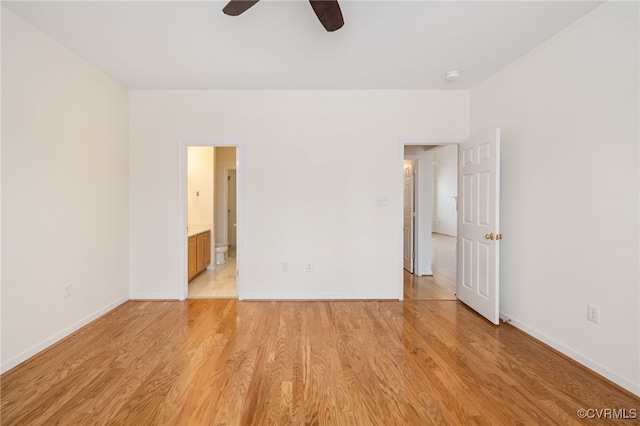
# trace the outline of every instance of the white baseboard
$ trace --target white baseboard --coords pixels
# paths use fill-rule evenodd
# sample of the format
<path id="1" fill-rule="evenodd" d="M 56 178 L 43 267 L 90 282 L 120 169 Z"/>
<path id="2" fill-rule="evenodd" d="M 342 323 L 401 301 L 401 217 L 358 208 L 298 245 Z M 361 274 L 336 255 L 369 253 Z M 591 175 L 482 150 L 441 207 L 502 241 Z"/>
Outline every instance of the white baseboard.
<path id="1" fill-rule="evenodd" d="M 515 327 L 537 339 L 579 363 L 604 377 L 636 395 L 640 396 L 640 383 L 635 382 L 612 371 L 606 367 L 584 355 L 561 343 L 532 327 L 503 312 L 500 312 L 500 318 L 511 323 Z"/>
<path id="2" fill-rule="evenodd" d="M 143 300 L 141 301 L 148 300 L 180 300 L 179 294 L 175 293 L 135 293 L 130 295 L 129 300 Z"/>
<path id="3" fill-rule="evenodd" d="M 388 300 L 398 300 L 398 292 L 370 293 L 357 294 L 315 293 L 285 293 L 251 292 L 244 292 L 242 300 L 375 300 L 379 299 Z"/>
<path id="4" fill-rule="evenodd" d="M 57 333 L 42 341 L 12 358 L 3 362 L 0 366 L 0 373 L 4 373 L 13 368 L 42 351 L 56 343 L 93 321 L 114 309 L 129 300 L 129 297 L 123 297 L 98 310 Z"/>

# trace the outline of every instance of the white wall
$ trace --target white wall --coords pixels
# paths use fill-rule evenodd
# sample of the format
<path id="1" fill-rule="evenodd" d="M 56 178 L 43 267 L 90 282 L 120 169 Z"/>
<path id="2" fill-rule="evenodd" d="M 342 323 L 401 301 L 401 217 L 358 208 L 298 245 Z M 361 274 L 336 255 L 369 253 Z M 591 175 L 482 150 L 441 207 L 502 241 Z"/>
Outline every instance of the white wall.
<path id="1" fill-rule="evenodd" d="M 608 2 L 549 41 L 493 76 L 471 91 L 471 129 L 473 134 L 496 127 L 502 127 L 502 191 L 501 310 L 502 315 L 511 318 L 514 324 L 634 392 L 640 395 L 640 368 L 639 219 L 639 84 L 638 2 Z M 597 304 L 601 310 L 601 324 L 595 324 L 586 320 L 587 303 Z"/>
<path id="2" fill-rule="evenodd" d="M 214 147 L 208 146 L 187 146 L 187 227 L 198 227 L 207 226 L 211 231 L 211 236 L 215 235 L 214 222 L 214 208 L 215 204 L 214 195 L 215 155 Z M 210 246 L 211 257 L 208 268 L 212 269 L 215 262 L 215 242 L 211 237 Z"/>
<path id="3" fill-rule="evenodd" d="M 188 225 L 207 225 L 213 229 L 214 207 L 214 170 L 215 166 L 214 151 L 214 147 L 200 146 L 191 146 L 187 148 L 187 162 L 188 166 L 187 175 L 187 209 L 188 217 L 187 221 Z"/>
<path id="4" fill-rule="evenodd" d="M 207 140 L 214 144 L 240 144 L 243 190 L 237 201 L 244 207 L 238 245 L 242 250 L 240 268 L 241 292 L 245 298 L 398 298 L 401 285 L 402 139 L 465 138 L 468 133 L 468 92 L 349 91 L 131 91 L 130 96 L 130 281 L 132 297 L 179 298 L 182 276 L 179 265 L 184 247 L 180 240 L 179 183 L 179 142 L 190 139 Z M 373 199 L 376 194 L 389 196 L 389 206 L 374 206 Z M 303 264 L 308 261 L 314 262 L 314 272 L 305 272 Z M 290 273 L 281 272 L 282 261 L 290 262 Z"/>
<path id="5" fill-rule="evenodd" d="M 2 241 L 2 370 L 5 371 L 110 309 L 128 299 L 128 202 L 127 197 L 128 165 L 127 152 L 128 99 L 126 90 L 83 62 L 71 53 L 37 31 L 3 8 L 2 16 Z M 63 283 L 71 284 L 71 297 L 63 298 Z"/>
<path id="6" fill-rule="evenodd" d="M 457 196 L 458 191 L 457 184 L 457 173 L 458 169 L 457 165 L 458 145 L 447 145 L 433 150 L 434 171 L 433 176 L 434 180 L 433 225 L 433 231 L 439 233 L 452 236 L 457 236 L 457 221 L 456 200 L 452 197 Z"/>

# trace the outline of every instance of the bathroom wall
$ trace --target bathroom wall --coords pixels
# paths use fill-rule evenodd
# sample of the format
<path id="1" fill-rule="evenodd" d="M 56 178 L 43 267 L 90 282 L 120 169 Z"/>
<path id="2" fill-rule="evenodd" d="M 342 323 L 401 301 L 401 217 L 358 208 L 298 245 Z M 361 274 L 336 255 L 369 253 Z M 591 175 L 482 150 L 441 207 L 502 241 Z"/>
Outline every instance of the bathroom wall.
<path id="1" fill-rule="evenodd" d="M 214 177 L 215 157 L 214 148 L 205 146 L 188 146 L 187 151 L 187 207 L 188 225 L 207 225 L 213 228 L 214 220 Z"/>
<path id="2" fill-rule="evenodd" d="M 215 218 L 215 243 L 228 243 L 227 204 L 224 199 L 227 198 L 227 169 L 236 169 L 236 147 L 215 147 L 216 156 L 215 161 L 216 166 L 215 179 L 215 197 L 216 201 Z"/>

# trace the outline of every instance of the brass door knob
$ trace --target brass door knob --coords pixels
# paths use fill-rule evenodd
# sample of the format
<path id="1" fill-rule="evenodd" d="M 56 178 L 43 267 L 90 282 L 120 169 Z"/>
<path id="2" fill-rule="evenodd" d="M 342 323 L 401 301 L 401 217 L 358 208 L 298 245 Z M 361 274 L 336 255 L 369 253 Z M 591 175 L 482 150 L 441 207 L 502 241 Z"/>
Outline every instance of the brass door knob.
<path id="1" fill-rule="evenodd" d="M 490 234 L 485 234 L 485 239 L 492 240 L 496 239 L 495 238 L 493 233 L 488 233 Z"/>

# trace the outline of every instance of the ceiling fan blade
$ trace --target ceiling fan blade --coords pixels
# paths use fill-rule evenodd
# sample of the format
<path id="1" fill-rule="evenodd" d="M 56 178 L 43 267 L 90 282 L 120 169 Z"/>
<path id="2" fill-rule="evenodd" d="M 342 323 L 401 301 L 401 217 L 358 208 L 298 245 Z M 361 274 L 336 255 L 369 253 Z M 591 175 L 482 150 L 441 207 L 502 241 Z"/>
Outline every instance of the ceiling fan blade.
<path id="1" fill-rule="evenodd" d="M 232 16 L 237 16 L 241 14 L 256 4 L 260 0 L 230 0 L 227 4 L 223 9 L 223 13 Z"/>
<path id="2" fill-rule="evenodd" d="M 319 20 L 327 31 L 331 32 L 341 28 L 344 24 L 344 22 L 340 7 L 337 0 L 309 0 L 312 7 Z"/>

